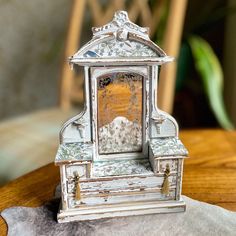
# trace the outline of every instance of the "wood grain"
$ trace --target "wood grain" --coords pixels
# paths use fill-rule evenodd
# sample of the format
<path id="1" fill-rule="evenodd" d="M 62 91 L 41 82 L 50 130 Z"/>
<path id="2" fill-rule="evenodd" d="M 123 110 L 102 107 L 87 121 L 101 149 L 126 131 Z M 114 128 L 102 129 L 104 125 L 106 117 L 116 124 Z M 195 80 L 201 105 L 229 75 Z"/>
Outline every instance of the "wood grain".
<path id="1" fill-rule="evenodd" d="M 43 205 L 47 201 L 51 199 L 54 193 L 54 189 L 59 182 L 59 168 L 54 166 L 54 164 L 52 163 L 35 171 L 17 179 L 6 185 L 0 188 L 0 213 L 4 209 L 9 207 L 18 206 L 24 206 L 35 207 Z M 6 235 L 7 227 L 3 219 L 0 217 L 0 235 Z"/>
<path id="2" fill-rule="evenodd" d="M 190 153 L 190 158 L 186 160 L 184 167 L 183 190 L 183 194 L 198 200 L 221 206 L 227 209 L 236 211 L 236 144 L 236 131 L 208 130 L 196 131 L 183 131 L 180 136 Z"/>
<path id="3" fill-rule="evenodd" d="M 203 201 L 223 207 L 227 209 L 236 211 L 236 139 L 236 131 L 210 130 L 190 130 L 180 132 L 180 137 L 185 145 L 188 149 L 191 157 L 185 160 L 183 184 L 183 194 L 195 199 Z M 49 164 L 10 183 L 0 189 L 0 211 L 6 208 L 14 206 L 23 206 L 34 207 L 43 205 L 45 202 L 50 200 L 53 196 L 54 189 L 59 182 L 59 169 L 52 164 Z M 2 218 L 0 220 L 0 235 L 5 235 L 7 230 L 6 225 Z"/>

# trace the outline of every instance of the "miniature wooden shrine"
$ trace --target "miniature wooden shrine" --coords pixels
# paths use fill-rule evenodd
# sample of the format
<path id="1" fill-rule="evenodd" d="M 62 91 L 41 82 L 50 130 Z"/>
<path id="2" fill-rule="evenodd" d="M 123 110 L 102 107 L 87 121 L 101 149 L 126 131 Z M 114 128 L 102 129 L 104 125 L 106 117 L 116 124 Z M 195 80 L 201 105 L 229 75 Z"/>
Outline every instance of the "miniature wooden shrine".
<path id="1" fill-rule="evenodd" d="M 178 137 L 178 126 L 173 117 L 157 108 L 157 83 L 161 64 L 172 61 L 172 58 L 167 56 L 164 51 L 150 40 L 148 34 L 148 28 L 140 27 L 129 20 L 126 12 L 120 11 L 115 13 L 113 20 L 109 23 L 99 28 L 93 28 L 93 38 L 68 60 L 70 64 L 84 66 L 85 104 L 83 111 L 65 123 L 60 132 L 60 145 L 54 162 L 60 167 L 61 183 L 61 208 L 58 214 L 58 222 L 67 222 L 77 220 L 89 220 L 103 218 L 157 213 L 180 212 L 185 210 L 185 204 L 181 198 L 181 188 L 183 168 L 183 160 L 187 155 L 187 151 Z"/>

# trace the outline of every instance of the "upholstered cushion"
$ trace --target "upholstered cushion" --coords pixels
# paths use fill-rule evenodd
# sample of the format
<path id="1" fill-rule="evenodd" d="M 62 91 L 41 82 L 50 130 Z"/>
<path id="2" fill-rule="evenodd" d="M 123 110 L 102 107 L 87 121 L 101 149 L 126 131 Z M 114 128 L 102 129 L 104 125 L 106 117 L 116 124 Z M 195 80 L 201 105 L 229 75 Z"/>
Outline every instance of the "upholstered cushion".
<path id="1" fill-rule="evenodd" d="M 59 142 L 59 133 L 61 125 L 69 118 L 80 111 L 73 110 L 65 112 L 58 108 L 53 108 L 46 110 L 40 111 L 5 121 L 0 122 L 0 185 L 1 185 L 24 174 L 40 167 L 54 161 Z"/>

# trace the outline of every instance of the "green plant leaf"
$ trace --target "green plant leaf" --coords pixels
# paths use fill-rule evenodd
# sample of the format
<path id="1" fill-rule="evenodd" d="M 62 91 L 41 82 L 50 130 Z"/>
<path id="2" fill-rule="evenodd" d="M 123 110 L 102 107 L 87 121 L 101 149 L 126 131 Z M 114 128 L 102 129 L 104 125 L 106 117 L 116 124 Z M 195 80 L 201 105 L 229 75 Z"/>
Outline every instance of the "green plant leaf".
<path id="1" fill-rule="evenodd" d="M 210 45 L 203 38 L 194 35 L 189 37 L 188 40 L 193 56 L 196 69 L 200 75 L 204 86 L 205 93 L 207 94 L 211 108 L 216 117 L 217 120 L 222 127 L 229 130 L 234 129 L 234 127 L 227 114 L 224 103 L 223 96 L 223 74 L 221 66 L 219 61 L 216 55 Z"/>

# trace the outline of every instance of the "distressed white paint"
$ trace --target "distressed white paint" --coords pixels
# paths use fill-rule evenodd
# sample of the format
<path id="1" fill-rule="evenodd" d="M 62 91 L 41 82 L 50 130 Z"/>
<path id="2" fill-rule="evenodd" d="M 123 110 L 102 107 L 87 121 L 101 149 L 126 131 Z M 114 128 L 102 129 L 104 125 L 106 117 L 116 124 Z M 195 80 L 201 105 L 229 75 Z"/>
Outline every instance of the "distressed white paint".
<path id="1" fill-rule="evenodd" d="M 79 221 L 99 219 L 115 217 L 130 216 L 131 214 L 134 215 L 152 214 L 161 213 L 174 213 L 186 211 L 185 210 L 186 207 L 184 202 L 181 200 L 179 201 L 173 201 L 159 202 L 155 201 L 153 202 L 141 202 L 133 204 L 117 204 L 110 207 L 101 206 L 89 208 L 81 208 L 80 211 L 68 210 L 70 211 L 60 211 L 58 215 L 58 222 L 63 223 L 73 221 Z"/>
<path id="2" fill-rule="evenodd" d="M 90 97 L 89 80 L 89 67 L 85 66 L 84 68 L 85 78 L 84 76 L 85 81 L 84 85 L 85 87 L 84 91 L 86 91 L 85 96 L 85 100 L 84 109 L 81 113 L 70 119 L 64 124 L 60 132 L 60 143 L 64 143 L 83 142 L 87 142 L 91 141 L 91 118 L 90 114 L 91 114 L 90 102 L 91 96 Z"/>
<path id="3" fill-rule="evenodd" d="M 90 162 L 82 162 L 82 164 L 76 164 L 78 163 L 74 164 L 68 165 L 64 168 L 66 168 L 66 177 L 67 179 L 71 179 L 75 178 L 75 175 L 78 174 L 81 179 L 90 178 L 90 167 L 91 169 L 90 164 L 91 166 Z"/>
<path id="4" fill-rule="evenodd" d="M 69 208 L 76 208 L 76 207 L 80 208 L 82 204 L 84 206 L 102 205 L 106 206 L 106 205 L 130 202 L 151 201 L 161 201 L 174 200 L 175 196 L 175 190 L 170 190 L 170 194 L 167 196 L 163 196 L 158 190 L 153 193 L 137 192 L 132 192 L 132 194 L 130 194 L 124 195 L 126 194 L 118 195 L 108 194 L 107 196 L 101 197 L 92 196 L 88 197 L 83 196 L 83 197 L 80 201 L 76 201 L 75 199 L 70 197 L 69 200 Z"/>
<path id="5" fill-rule="evenodd" d="M 92 176 L 95 177 L 100 177 L 119 176 L 126 176 L 128 175 L 133 176 L 138 174 L 145 175 L 153 175 L 153 171 L 148 160 L 146 159 L 135 159 L 133 160 L 114 161 L 102 162 L 95 162 L 93 163 L 93 167 Z"/>
<path id="6" fill-rule="evenodd" d="M 91 178 L 91 181 L 82 181 L 82 179 L 80 183 L 81 189 L 81 191 L 89 191 L 87 192 L 94 191 L 103 191 L 118 190 L 125 189 L 140 188 L 138 189 L 152 188 L 159 187 L 160 189 L 163 183 L 164 177 L 159 177 L 152 175 L 154 176 L 141 176 L 126 178 L 121 179 L 121 178 L 105 180 L 102 179 L 94 181 Z M 177 176 L 170 176 L 169 178 L 170 186 L 171 184 L 175 185 L 176 177 Z"/>
<path id="7" fill-rule="evenodd" d="M 174 118 L 168 114 L 158 109 L 157 105 L 157 92 L 158 76 L 161 64 L 171 61 L 173 58 L 167 56 L 164 51 L 149 39 L 147 29 L 138 26 L 130 22 L 126 12 L 121 11 L 116 13 L 113 21 L 104 26 L 93 30 L 94 35 L 91 41 L 79 50 L 74 56 L 70 57 L 69 62 L 72 66 L 76 64 L 84 66 L 85 78 L 85 106 L 82 112 L 65 123 L 60 132 L 60 146 L 56 160 L 56 164 L 60 166 L 62 197 L 62 208 L 58 215 L 58 222 L 67 222 L 77 220 L 86 220 L 133 215 L 176 212 L 185 211 L 185 205 L 181 198 L 183 167 L 183 160 L 187 155 L 187 151 L 178 139 L 178 126 Z M 98 148 L 97 93 L 97 80 L 99 76 L 116 72 L 135 73 L 143 77 L 142 105 L 143 109 L 142 120 L 142 141 L 136 144 L 142 144 L 142 152 L 119 153 L 99 154 Z M 164 181 L 164 172 L 168 165 L 170 169 L 168 180 L 170 184 L 169 194 L 165 195 L 160 192 Z M 77 173 L 79 177 L 80 191 L 81 198 L 75 200 Z"/>

